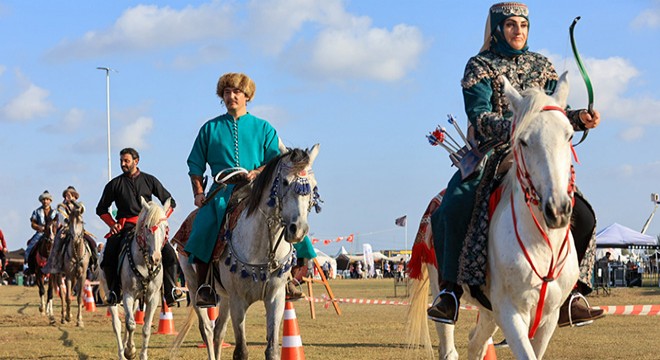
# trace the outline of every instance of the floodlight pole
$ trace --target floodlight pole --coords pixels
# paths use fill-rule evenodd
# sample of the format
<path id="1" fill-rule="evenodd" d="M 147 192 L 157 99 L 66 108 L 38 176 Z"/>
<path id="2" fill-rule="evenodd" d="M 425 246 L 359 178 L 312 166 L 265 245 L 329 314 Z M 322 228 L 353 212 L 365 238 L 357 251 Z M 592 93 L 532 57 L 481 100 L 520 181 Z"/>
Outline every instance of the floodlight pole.
<path id="1" fill-rule="evenodd" d="M 111 163 L 111 138 L 110 131 L 111 127 L 110 126 L 110 74 L 109 76 L 110 71 L 117 71 L 108 67 L 97 67 L 97 69 L 106 71 L 106 102 L 107 124 L 107 153 L 108 159 L 107 157 L 108 163 L 108 181 L 112 180 Z"/>
<path id="2" fill-rule="evenodd" d="M 646 221 L 641 231 L 642 234 L 646 234 L 645 233 L 652 220 L 657 209 L 660 204 L 660 195 L 656 194 L 657 193 L 652 193 L 651 195 L 651 199 L 654 204 L 654 208 L 648 219 Z"/>

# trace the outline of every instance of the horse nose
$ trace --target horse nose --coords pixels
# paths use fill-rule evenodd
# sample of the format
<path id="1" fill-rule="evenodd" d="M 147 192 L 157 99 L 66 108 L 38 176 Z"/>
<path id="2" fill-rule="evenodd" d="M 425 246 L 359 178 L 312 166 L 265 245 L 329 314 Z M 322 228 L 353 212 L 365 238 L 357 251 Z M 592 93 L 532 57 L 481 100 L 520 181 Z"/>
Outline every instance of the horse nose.
<path id="1" fill-rule="evenodd" d="M 160 262 L 162 257 L 162 255 L 160 251 L 152 253 L 151 257 L 153 262 L 156 263 Z"/>
<path id="2" fill-rule="evenodd" d="M 290 234 L 296 234 L 298 226 L 294 223 L 293 223 L 288 226 L 288 230 Z"/>
<path id="3" fill-rule="evenodd" d="M 554 201 L 552 197 L 546 202 L 543 211 L 544 216 L 546 223 L 549 228 L 558 228 L 565 227 L 569 222 L 572 212 L 572 203 L 569 197 L 565 196 L 558 201 Z"/>

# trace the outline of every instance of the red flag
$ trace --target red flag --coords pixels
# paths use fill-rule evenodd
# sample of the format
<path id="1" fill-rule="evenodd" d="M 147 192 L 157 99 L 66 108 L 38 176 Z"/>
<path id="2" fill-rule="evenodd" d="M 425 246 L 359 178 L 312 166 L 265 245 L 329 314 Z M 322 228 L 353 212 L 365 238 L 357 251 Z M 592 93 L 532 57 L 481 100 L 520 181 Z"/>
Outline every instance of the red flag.
<path id="1" fill-rule="evenodd" d="M 355 235 L 351 234 L 347 237 L 346 241 L 349 242 L 351 242 L 352 244 L 354 237 L 354 236 Z"/>
<path id="2" fill-rule="evenodd" d="M 395 220 L 395 225 L 403 227 L 407 226 L 406 225 L 407 215 L 405 215 L 396 219 Z"/>
<path id="3" fill-rule="evenodd" d="M 316 238 L 313 238 L 312 240 L 312 244 L 317 244 L 320 240 Z"/>
<path id="4" fill-rule="evenodd" d="M 323 244 L 326 245 L 330 244 L 332 241 L 328 239 L 327 239 L 323 241 Z"/>
<path id="5" fill-rule="evenodd" d="M 343 237 L 337 237 L 337 240 L 336 238 L 335 242 L 339 242 L 343 240 Z"/>

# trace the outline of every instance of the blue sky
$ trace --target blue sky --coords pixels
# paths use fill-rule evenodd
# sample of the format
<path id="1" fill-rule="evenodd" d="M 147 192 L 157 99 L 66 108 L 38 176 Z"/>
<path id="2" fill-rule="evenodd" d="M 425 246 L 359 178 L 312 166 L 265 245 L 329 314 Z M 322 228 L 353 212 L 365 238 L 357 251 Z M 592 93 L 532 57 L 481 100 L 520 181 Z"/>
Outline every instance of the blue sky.
<path id="1" fill-rule="evenodd" d="M 341 245 L 360 252 L 360 244 L 369 243 L 377 250 L 405 247 L 404 229 L 394 227 L 394 218 L 408 214 L 408 242 L 411 246 L 420 218 L 430 199 L 445 186 L 454 171 L 445 152 L 428 145 L 424 136 L 452 112 L 465 125 L 460 84 L 465 62 L 480 49 L 489 1 L 439 1 L 339 0 L 206 1 L 161 1 L 157 2 L 103 1 L 68 2 L 0 0 L 0 30 L 1 36 L 0 79 L 0 225 L 12 250 L 23 246 L 32 233 L 28 220 L 40 193 L 47 188 L 59 203 L 64 187 L 75 185 L 88 209 L 86 228 L 101 238 L 108 228 L 93 213 L 108 176 L 107 167 L 105 73 L 95 69 L 100 65 L 118 70 L 111 73 L 112 177 L 119 175 L 118 151 L 129 145 L 141 151 L 140 169 L 157 176 L 179 202 L 169 225 L 175 230 L 194 205 L 185 161 L 201 123 L 224 112 L 214 90 L 218 77 L 225 72 L 245 72 L 257 82 L 256 96 L 247 110 L 272 122 L 287 145 L 306 148 L 320 142 L 322 148 L 314 168 L 324 202 L 323 212 L 311 215 L 312 235 L 322 240 L 355 234 L 353 246 L 343 241 L 318 248 L 333 255 Z M 575 16 L 583 16 L 576 28 L 577 44 L 595 88 L 595 107 L 602 112 L 602 123 L 577 150 L 582 164 L 576 167 L 578 184 L 596 209 L 600 230 L 615 221 L 639 231 L 653 209 L 649 194 L 660 191 L 659 131 L 660 119 L 660 1 L 552 1 L 530 1 L 530 49 L 550 56 L 558 72 L 569 71 L 572 89 L 568 102 L 575 108 L 586 107 L 586 92 L 569 50 L 568 27 Z M 647 233 L 654 236 L 660 234 L 660 219 L 653 221 Z"/>

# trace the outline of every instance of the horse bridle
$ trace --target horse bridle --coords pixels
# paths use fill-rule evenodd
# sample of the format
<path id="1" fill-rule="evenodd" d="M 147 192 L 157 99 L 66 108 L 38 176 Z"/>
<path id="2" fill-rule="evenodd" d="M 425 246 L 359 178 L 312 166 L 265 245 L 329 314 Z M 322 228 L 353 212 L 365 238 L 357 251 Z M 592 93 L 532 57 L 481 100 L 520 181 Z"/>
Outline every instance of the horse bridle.
<path id="1" fill-rule="evenodd" d="M 513 191 L 510 192 L 511 211 L 513 220 L 514 229 L 517 241 L 526 259 L 534 273 L 542 280 L 542 284 L 535 316 L 534 321 L 528 333 L 528 338 L 533 338 L 539 326 L 544 305 L 546 291 L 548 283 L 553 281 L 560 276 L 570 252 L 570 226 L 567 226 L 567 230 L 556 258 L 554 256 L 554 251 L 549 238 L 537 218 L 532 208 L 532 204 L 536 205 L 539 210 L 541 210 L 541 200 L 529 174 L 525 161 L 524 156 L 518 149 L 522 145 L 518 144 L 513 150 L 516 167 L 516 178 L 524 194 L 525 199 L 525 203 L 537 229 L 550 249 L 552 255 L 547 275 L 543 276 L 539 273 L 534 264 L 522 241 L 518 230 Z M 571 164 L 571 174 L 567 191 L 573 206 L 575 201 L 574 195 L 575 189 L 575 173 L 573 165 Z M 561 107 L 555 106 L 544 106 L 541 111 L 559 111 L 566 116 L 566 112 Z M 577 159 L 573 146 L 570 144 L 573 156 Z M 515 121 L 512 127 L 512 135 L 515 128 Z M 563 255 L 563 259 L 559 258 Z"/>
<path id="2" fill-rule="evenodd" d="M 138 226 L 135 240 L 144 260 L 147 271 L 147 276 L 142 275 L 137 268 L 133 258 L 132 246 L 128 245 L 128 258 L 131 269 L 138 279 L 142 287 L 141 291 L 143 297 L 146 292 L 147 287 L 151 281 L 153 281 L 162 268 L 162 261 L 158 261 L 157 263 L 152 262 L 148 255 L 147 242 L 146 240 L 147 232 L 154 234 L 159 229 L 161 223 L 166 222 L 168 218 L 161 218 L 154 226 Z M 161 250 L 167 243 L 169 234 L 169 226 L 166 226 L 165 231 L 165 237 L 161 246 Z"/>
<path id="3" fill-rule="evenodd" d="M 266 268 L 271 274 L 278 271 L 278 276 L 282 276 L 296 261 L 296 255 L 293 246 L 289 244 L 290 248 L 288 252 L 284 257 L 277 259 L 275 257 L 276 252 L 282 242 L 285 234 L 285 223 L 281 215 L 282 211 L 284 197 L 292 187 L 295 193 L 300 196 L 307 196 L 311 194 L 307 210 L 309 213 L 313 206 L 318 213 L 321 209 L 319 203 L 321 202 L 317 187 L 311 190 L 308 178 L 313 172 L 311 168 L 305 169 L 298 172 L 287 190 L 284 192 L 282 176 L 282 167 L 291 168 L 281 163 L 278 165 L 277 174 L 273 180 L 267 205 L 275 210 L 270 214 L 266 213 L 260 206 L 258 210 L 266 220 L 266 223 L 270 233 L 270 238 L 277 238 L 276 242 L 269 242 L 268 262 L 260 264 L 252 264 L 241 258 L 234 249 L 231 236 L 227 236 L 227 240 L 229 247 L 229 254 L 225 260 L 225 264 L 230 267 L 230 272 L 236 272 L 238 263 L 242 264 L 241 276 L 245 278 L 250 277 L 248 269 L 252 269 L 251 276 L 254 282 L 259 278 L 263 281 L 267 281 Z M 260 275 L 256 276 L 258 270 Z"/>

